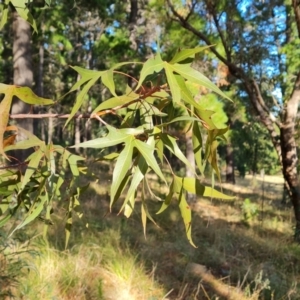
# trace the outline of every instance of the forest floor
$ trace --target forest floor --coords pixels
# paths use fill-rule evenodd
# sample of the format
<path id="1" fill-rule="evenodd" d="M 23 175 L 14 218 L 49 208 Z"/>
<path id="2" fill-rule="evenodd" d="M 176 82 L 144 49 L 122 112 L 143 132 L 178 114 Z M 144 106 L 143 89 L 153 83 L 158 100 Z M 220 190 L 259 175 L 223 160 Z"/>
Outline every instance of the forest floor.
<path id="1" fill-rule="evenodd" d="M 293 243 L 293 212 L 290 205 L 282 203 L 283 181 L 280 176 L 253 177 L 237 178 L 237 185 L 225 184 L 216 188 L 237 197 L 231 201 L 199 198 L 193 207 L 192 236 L 197 248 L 192 247 L 187 240 L 182 220 L 175 199 L 172 206 L 162 214 L 156 215 L 160 207 L 160 202 L 151 201 L 149 208 L 158 226 L 148 221 L 145 238 L 143 231 L 140 212 L 140 204 L 138 200 L 133 215 L 128 219 L 120 214 L 116 208 L 109 214 L 108 187 L 110 183 L 107 169 L 96 168 L 99 178 L 98 183 L 92 183 L 90 188 L 82 198 L 83 218 L 75 220 L 68 250 L 64 250 L 64 229 L 62 223 L 63 217 L 56 219 L 49 232 L 49 243 L 44 242 L 38 233 L 30 245 L 38 255 L 28 257 L 31 271 L 25 275 L 15 290 L 16 298 L 32 300 L 39 299 L 90 299 L 135 300 L 175 299 L 179 300 L 200 299 L 300 299 L 300 245 Z M 160 192 L 161 187 L 153 181 L 153 186 Z"/>

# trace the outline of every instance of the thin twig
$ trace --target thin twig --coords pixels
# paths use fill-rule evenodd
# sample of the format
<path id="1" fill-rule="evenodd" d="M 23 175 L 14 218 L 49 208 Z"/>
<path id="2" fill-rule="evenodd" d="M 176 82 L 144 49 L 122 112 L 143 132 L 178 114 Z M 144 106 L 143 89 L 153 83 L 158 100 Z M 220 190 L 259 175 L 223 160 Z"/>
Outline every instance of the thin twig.
<path id="1" fill-rule="evenodd" d="M 65 119 L 69 118 L 70 114 L 53 114 L 50 113 L 46 114 L 14 114 L 9 116 L 10 119 L 22 119 L 26 118 L 30 119 L 34 119 L 53 118 L 58 118 Z M 96 116 L 91 114 L 77 114 L 72 117 L 75 119 L 83 119 L 96 118 Z"/>

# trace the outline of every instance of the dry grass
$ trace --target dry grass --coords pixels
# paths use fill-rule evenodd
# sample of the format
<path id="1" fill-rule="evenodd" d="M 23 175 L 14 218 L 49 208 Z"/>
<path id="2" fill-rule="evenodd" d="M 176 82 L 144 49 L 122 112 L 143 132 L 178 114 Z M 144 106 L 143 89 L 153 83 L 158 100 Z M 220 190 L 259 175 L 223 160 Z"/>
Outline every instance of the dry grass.
<path id="1" fill-rule="evenodd" d="M 84 218 L 76 222 L 70 242 L 70 249 L 67 253 L 41 244 L 41 257 L 35 261 L 39 273 L 32 272 L 23 282 L 20 299 L 139 299 L 143 300 L 166 299 L 172 300 L 207 299 L 232 299 L 231 294 L 222 297 L 221 288 L 227 288 L 239 294 L 241 299 L 299 299 L 300 291 L 298 284 L 300 280 L 300 247 L 292 242 L 293 224 L 293 214 L 290 207 L 281 206 L 282 178 L 265 176 L 264 185 L 259 177 L 239 179 L 237 185 L 222 184 L 223 191 L 237 195 L 236 200 L 228 202 L 210 199 L 200 199 L 193 208 L 193 218 L 192 229 L 194 241 L 198 248 L 191 247 L 186 239 L 184 229 L 175 199 L 173 205 L 163 214 L 155 215 L 161 204 L 155 201 L 151 202 L 150 209 L 160 228 L 149 222 L 147 229 L 147 239 L 144 238 L 140 217 L 140 202 L 136 203 L 135 212 L 131 218 L 127 219 L 121 215 L 117 216 L 118 208 L 113 209 L 113 213 L 108 213 L 109 200 L 107 191 L 110 183 L 107 172 L 100 171 L 99 176 L 99 183 L 91 185 L 90 191 L 84 196 L 83 203 Z M 63 232 L 59 219 L 51 231 L 50 243 L 60 250 L 63 246 Z M 249 220 L 244 221 L 242 207 L 246 197 L 257 205 L 258 213 Z M 203 266 L 205 273 L 189 273 L 190 265 Z M 153 183 L 154 188 L 161 192 L 161 185 Z M 85 226 L 88 221 L 89 229 Z"/>

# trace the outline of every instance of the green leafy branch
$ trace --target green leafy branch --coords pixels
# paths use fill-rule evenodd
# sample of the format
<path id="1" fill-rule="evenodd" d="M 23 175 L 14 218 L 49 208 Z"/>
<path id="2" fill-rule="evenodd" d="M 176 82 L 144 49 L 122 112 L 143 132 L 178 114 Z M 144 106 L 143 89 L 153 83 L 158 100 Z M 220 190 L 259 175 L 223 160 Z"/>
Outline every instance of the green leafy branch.
<path id="1" fill-rule="evenodd" d="M 151 197 L 163 202 L 159 214 L 168 207 L 175 195 L 184 222 L 188 240 L 194 245 L 191 234 L 192 214 L 185 197 L 186 192 L 205 197 L 215 197 L 229 200 L 233 198 L 204 185 L 200 182 L 198 173 L 203 174 L 208 162 L 220 179 L 217 161 L 217 151 L 218 139 L 225 139 L 224 135 L 229 128 L 218 128 L 211 119 L 213 111 L 203 109 L 195 99 L 195 95 L 190 88 L 191 83 L 204 87 L 227 99 L 226 95 L 205 76 L 191 67 L 191 61 L 196 53 L 203 51 L 203 47 L 178 51 L 170 62 L 163 61 L 159 52 L 142 65 L 140 76 L 135 87 L 127 86 L 122 94 L 116 92 L 114 73 L 122 73 L 116 70 L 131 63 L 121 63 L 102 71 L 87 70 L 77 67 L 72 68 L 80 74 L 80 80 L 74 84 L 69 93 L 76 91 L 77 95 L 71 114 L 61 115 L 47 114 L 46 117 L 67 118 L 66 125 L 75 117 L 89 117 L 97 120 L 106 126 L 107 133 L 94 139 L 70 147 L 76 147 L 113 150 L 100 158 L 115 164 L 112 176 L 112 182 L 110 190 L 110 208 L 118 201 L 121 195 L 125 195 L 120 211 L 130 217 L 135 208 L 135 204 L 140 190 L 142 223 L 145 233 L 147 220 L 155 222 L 148 209 L 146 202 L 148 190 Z M 81 217 L 79 196 L 88 186 L 78 186 L 79 178 L 86 173 L 84 167 L 80 167 L 80 161 L 84 162 L 85 158 L 73 154 L 59 145 L 48 145 L 31 133 L 8 124 L 10 118 L 19 117 L 9 115 L 12 97 L 16 96 L 23 101 L 35 105 L 52 105 L 55 101 L 38 97 L 28 88 L 5 85 L 0 85 L 0 92 L 6 94 L 0 105 L 0 155 L 8 159 L 7 151 L 32 148 L 36 151 L 26 159 L 27 168 L 25 173 L 8 169 L 0 177 L 0 225 L 4 225 L 23 206 L 27 211 L 21 223 L 14 228 L 10 234 L 38 218 L 44 220 L 46 229 L 51 222 L 51 214 L 54 201 L 66 199 L 66 246 L 70 235 L 73 213 Z M 176 124 L 183 124 L 192 131 L 193 149 L 198 170 L 194 169 L 181 149 L 177 139 L 169 129 Z M 99 104 L 90 115 L 84 115 L 79 112 L 91 87 L 100 80 L 108 88 L 111 97 Z M 166 149 L 195 174 L 195 178 L 179 177 L 174 171 L 165 154 Z M 148 182 L 149 174 L 153 172 L 168 190 L 164 200 L 155 194 Z M 28 139 L 15 143 L 5 134 L 9 131 L 22 132 Z M 113 125 L 104 120 L 109 113 L 119 116 L 119 123 Z M 172 180 L 170 184 L 166 170 L 172 174 Z M 203 133 L 208 137 L 203 145 Z M 155 83 L 150 79 L 159 78 Z M 172 113 L 178 111 L 177 116 Z"/>

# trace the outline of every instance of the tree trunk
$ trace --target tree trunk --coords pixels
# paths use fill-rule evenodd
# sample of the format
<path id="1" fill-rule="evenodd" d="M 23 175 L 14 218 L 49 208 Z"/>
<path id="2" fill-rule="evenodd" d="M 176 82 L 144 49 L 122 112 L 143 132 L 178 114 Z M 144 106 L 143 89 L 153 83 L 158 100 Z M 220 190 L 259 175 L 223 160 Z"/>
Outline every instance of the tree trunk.
<path id="1" fill-rule="evenodd" d="M 43 82 L 44 72 L 44 46 L 43 41 L 41 41 L 39 47 L 39 57 L 38 76 L 36 86 L 37 95 L 41 97 L 44 97 L 44 86 Z M 42 140 L 46 142 L 46 132 L 44 120 L 33 119 L 34 129 L 34 134 L 36 135 L 40 135 Z M 42 111 L 42 107 L 36 106 L 34 108 L 34 113 L 37 114 L 41 112 Z"/>
<path id="2" fill-rule="evenodd" d="M 233 148 L 231 143 L 229 141 L 226 145 L 226 158 L 225 156 L 226 164 L 226 182 L 229 183 L 235 184 L 234 164 Z"/>
<path id="3" fill-rule="evenodd" d="M 48 121 L 48 144 L 49 144 L 53 141 L 54 127 L 54 122 L 53 118 L 49 118 Z"/>
<path id="4" fill-rule="evenodd" d="M 298 160 L 297 151 L 297 147 L 295 139 L 295 122 L 299 104 L 300 100 L 300 72 L 299 72 L 296 80 L 292 94 L 290 98 L 286 103 L 283 116 L 283 123 L 280 129 L 280 138 L 281 144 L 283 173 L 284 177 L 287 182 L 290 189 L 291 199 L 293 206 L 296 220 L 295 239 L 298 242 L 300 242 L 300 185 L 297 170 Z"/>
<path id="5" fill-rule="evenodd" d="M 15 86 L 16 85 L 32 87 L 33 79 L 32 61 L 31 42 L 31 34 L 32 36 L 30 25 L 24 20 L 15 12 L 13 14 L 13 34 L 14 38 L 13 45 L 13 62 L 14 72 L 13 77 Z M 31 106 L 25 103 L 18 99 L 14 99 L 11 111 L 12 114 L 30 113 Z M 17 126 L 25 129 L 28 131 L 33 133 L 33 120 L 28 118 L 29 119 L 19 119 L 17 122 Z M 23 150 L 19 151 L 15 151 L 13 155 L 18 161 L 23 162 L 28 156 L 31 152 L 31 150 Z M 18 134 L 17 141 L 19 141 L 27 138 Z"/>
<path id="6" fill-rule="evenodd" d="M 138 1 L 136 0 L 130 0 L 130 7 L 129 24 L 128 26 L 130 35 L 129 38 L 131 44 L 131 48 L 136 51 L 138 47 L 137 36 L 137 25 L 136 23 L 138 15 Z"/>
<path id="7" fill-rule="evenodd" d="M 294 131 L 295 133 L 295 123 L 298 106 L 300 102 L 300 72 L 297 74 L 292 94 L 286 101 L 281 122 L 274 119 L 264 100 L 262 92 L 256 80 L 251 77 L 240 65 L 235 64 L 232 56 L 232 52 L 224 37 L 219 24 L 215 24 L 220 36 L 221 41 L 227 56 L 222 55 L 217 49 L 206 34 L 192 26 L 188 21 L 188 19 L 183 17 L 175 8 L 171 0 L 167 0 L 167 3 L 176 20 L 185 28 L 207 44 L 212 52 L 221 61 L 228 67 L 230 74 L 242 82 L 250 101 L 262 123 L 268 131 L 272 142 L 280 160 L 282 167 L 282 173 L 289 187 L 296 221 L 295 240 L 300 243 L 300 185 L 297 170 L 298 159 Z M 300 11 L 299 0 L 292 0 L 291 2 L 294 13 L 298 34 L 298 38 L 300 38 Z M 218 22 L 218 15 L 213 15 L 215 21 Z M 217 12 L 213 10 L 209 12 L 213 14 Z M 280 135 L 277 133 L 279 128 Z"/>
<path id="8" fill-rule="evenodd" d="M 258 156 L 257 158 L 258 154 L 258 143 L 255 143 L 253 147 L 254 149 L 253 157 L 252 166 L 252 175 L 255 176 L 258 172 L 257 164 Z"/>

